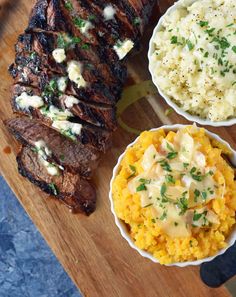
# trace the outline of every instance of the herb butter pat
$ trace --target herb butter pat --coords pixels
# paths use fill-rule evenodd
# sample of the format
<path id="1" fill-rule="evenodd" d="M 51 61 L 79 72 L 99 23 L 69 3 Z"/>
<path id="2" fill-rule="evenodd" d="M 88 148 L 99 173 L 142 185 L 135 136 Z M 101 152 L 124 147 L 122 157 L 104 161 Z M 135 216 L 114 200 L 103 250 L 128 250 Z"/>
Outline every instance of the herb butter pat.
<path id="1" fill-rule="evenodd" d="M 35 108 L 43 107 L 44 103 L 43 99 L 39 96 L 34 96 L 36 95 L 31 96 L 29 95 L 25 92 L 24 92 L 19 96 L 17 97 L 15 101 L 19 108 L 23 110 L 24 109 L 29 109 L 30 107 Z"/>
<path id="2" fill-rule="evenodd" d="M 34 151 L 37 152 L 40 163 L 45 167 L 49 175 L 54 176 L 58 175 L 60 174 L 60 170 L 59 166 L 53 163 L 48 162 L 46 158 L 51 157 L 52 153 L 50 149 L 47 147 L 46 143 L 42 140 L 37 140 L 39 141 L 35 142 L 35 147 Z"/>
<path id="3" fill-rule="evenodd" d="M 114 17 L 116 13 L 116 9 L 111 5 L 108 5 L 104 8 L 103 13 L 104 19 L 107 21 L 114 19 Z"/>
<path id="4" fill-rule="evenodd" d="M 116 52 L 120 60 L 121 60 L 131 51 L 134 46 L 134 44 L 132 40 L 128 39 L 124 40 L 126 41 L 119 41 L 114 45 L 114 49 Z"/>
<path id="5" fill-rule="evenodd" d="M 60 77 L 57 81 L 58 89 L 59 91 L 64 93 L 66 91 L 67 85 L 67 77 Z"/>
<path id="6" fill-rule="evenodd" d="M 72 137 L 74 135 L 80 135 L 82 127 L 82 125 L 77 123 L 73 123 L 68 121 L 54 121 L 52 126 L 57 129 L 63 132 L 68 133 L 68 132 L 71 133 Z"/>
<path id="7" fill-rule="evenodd" d="M 86 86 L 86 82 L 83 77 L 82 74 L 82 67 L 81 63 L 80 63 L 76 61 L 69 61 L 67 65 L 67 70 L 69 77 L 69 79 L 75 83 L 76 83 L 78 88 L 84 87 Z"/>
<path id="8" fill-rule="evenodd" d="M 57 48 L 59 49 L 55 49 L 52 53 L 54 59 L 57 63 L 61 63 L 65 61 L 66 59 L 65 49 Z"/>
<path id="9" fill-rule="evenodd" d="M 76 104 L 80 103 L 79 102 L 79 100 L 73 96 L 65 96 L 65 100 L 64 103 L 65 101 L 65 106 L 70 109 L 71 108 Z"/>

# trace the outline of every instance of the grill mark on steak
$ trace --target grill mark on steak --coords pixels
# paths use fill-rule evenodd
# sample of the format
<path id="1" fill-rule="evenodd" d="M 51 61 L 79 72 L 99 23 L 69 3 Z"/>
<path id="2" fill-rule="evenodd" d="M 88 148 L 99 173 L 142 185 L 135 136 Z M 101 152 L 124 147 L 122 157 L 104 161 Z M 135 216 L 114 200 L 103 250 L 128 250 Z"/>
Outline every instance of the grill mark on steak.
<path id="1" fill-rule="evenodd" d="M 67 171 L 67 169 L 61 170 L 59 176 L 55 176 L 49 175 L 46 169 L 40 161 L 36 152 L 34 152 L 28 147 L 23 146 L 21 151 L 17 157 L 18 169 L 21 175 L 27 178 L 34 184 L 42 190 L 47 193 L 54 196 L 58 199 L 74 212 L 82 212 L 89 216 L 96 208 L 96 193 L 94 188 L 88 181 L 81 178 L 78 174 L 74 174 Z"/>
<path id="2" fill-rule="evenodd" d="M 52 159 L 55 163 L 60 165 L 66 168 L 72 172 L 77 172 L 82 176 L 86 178 L 90 178 L 94 169 L 96 168 L 99 160 L 100 153 L 92 147 L 88 145 L 84 145 L 78 142 L 74 142 L 68 138 L 63 136 L 58 132 L 50 128 L 38 121 L 34 119 L 22 118 L 15 118 L 6 121 L 5 123 L 9 130 L 22 144 L 32 146 L 30 147 L 35 147 L 35 143 L 38 141 L 43 140 L 49 149 L 52 153 Z"/>

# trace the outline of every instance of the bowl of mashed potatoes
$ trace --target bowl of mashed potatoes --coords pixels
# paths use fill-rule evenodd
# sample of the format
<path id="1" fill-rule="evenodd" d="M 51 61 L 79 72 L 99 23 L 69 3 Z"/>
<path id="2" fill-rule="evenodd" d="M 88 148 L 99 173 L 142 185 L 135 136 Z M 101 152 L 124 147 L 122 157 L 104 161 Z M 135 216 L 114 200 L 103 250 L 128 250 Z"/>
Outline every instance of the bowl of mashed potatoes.
<path id="1" fill-rule="evenodd" d="M 180 0 L 173 5 L 159 21 L 152 36 L 148 55 L 149 59 L 149 69 L 151 73 L 153 82 L 157 87 L 161 95 L 166 101 L 175 111 L 189 120 L 203 125 L 220 126 L 229 126 L 236 123 L 236 3 L 232 0 Z"/>
<path id="2" fill-rule="evenodd" d="M 235 172 L 230 163 L 236 164 L 236 152 L 224 141 L 217 135 L 195 126 L 173 125 L 158 128 L 143 132 L 125 151 L 120 157 L 114 169 L 110 187 L 110 196 L 111 208 L 117 225 L 123 237 L 128 241 L 129 245 L 143 256 L 157 263 L 180 266 L 199 265 L 204 262 L 210 261 L 218 255 L 222 254 L 236 241 L 236 189 Z"/>

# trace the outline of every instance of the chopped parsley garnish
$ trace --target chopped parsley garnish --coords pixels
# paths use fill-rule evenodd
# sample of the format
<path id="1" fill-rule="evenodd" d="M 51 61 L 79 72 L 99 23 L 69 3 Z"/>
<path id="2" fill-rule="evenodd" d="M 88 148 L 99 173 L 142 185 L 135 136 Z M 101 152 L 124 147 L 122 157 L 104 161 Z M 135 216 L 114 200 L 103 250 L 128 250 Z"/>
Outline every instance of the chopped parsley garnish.
<path id="1" fill-rule="evenodd" d="M 151 182 L 151 180 L 149 179 L 140 178 L 139 181 L 146 184 L 150 184 Z"/>
<path id="2" fill-rule="evenodd" d="M 179 209 L 181 210 L 179 214 L 180 215 L 184 215 L 188 208 L 188 198 L 187 200 L 186 196 L 188 192 L 187 191 L 183 193 L 181 198 L 179 198 L 176 204 Z"/>
<path id="3" fill-rule="evenodd" d="M 141 19 L 139 17 L 136 17 L 135 19 L 134 17 L 133 24 L 136 26 L 141 24 Z"/>
<path id="4" fill-rule="evenodd" d="M 30 59 L 32 59 L 32 60 L 36 58 L 37 54 L 35 51 L 30 54 Z"/>
<path id="5" fill-rule="evenodd" d="M 191 177 L 195 180 L 200 182 L 201 181 L 203 180 L 205 176 L 201 174 L 201 173 L 199 170 L 198 172 L 196 167 L 192 167 L 191 171 L 190 172 Z"/>
<path id="6" fill-rule="evenodd" d="M 128 178 L 129 179 L 135 176 L 136 172 L 136 167 L 132 165 L 129 165 L 129 167 L 132 173 Z"/>
<path id="7" fill-rule="evenodd" d="M 194 202 L 197 202 L 198 198 L 199 198 L 201 193 L 200 192 L 198 189 L 195 189 L 194 192 Z"/>
<path id="8" fill-rule="evenodd" d="M 165 210 L 161 216 L 160 219 L 162 221 L 166 219 L 167 217 L 167 211 Z"/>
<path id="9" fill-rule="evenodd" d="M 87 50 L 91 47 L 90 46 L 89 44 L 83 44 L 81 47 L 81 49 L 86 50 Z"/>
<path id="10" fill-rule="evenodd" d="M 187 42 L 186 43 L 190 52 L 192 50 L 194 49 L 194 45 L 189 39 L 185 41 Z"/>
<path id="11" fill-rule="evenodd" d="M 201 27 L 205 27 L 208 26 L 209 22 L 207 21 L 201 21 L 198 23 Z"/>
<path id="12" fill-rule="evenodd" d="M 215 28 L 212 28 L 210 29 L 205 30 L 205 34 L 206 33 L 211 37 L 214 35 L 212 34 L 215 30 Z"/>
<path id="13" fill-rule="evenodd" d="M 83 19 L 79 17 L 75 17 L 73 20 L 73 22 L 78 28 L 82 28 L 85 27 L 86 23 L 87 22 Z"/>
<path id="14" fill-rule="evenodd" d="M 156 223 L 156 220 L 154 218 L 150 221 L 152 221 L 152 223 Z"/>
<path id="15" fill-rule="evenodd" d="M 168 172 L 172 172 L 172 170 L 169 163 L 165 160 L 161 160 L 161 161 L 156 162 L 159 163 L 163 170 L 167 171 Z"/>
<path id="16" fill-rule="evenodd" d="M 198 213 L 195 211 L 194 210 L 193 221 L 197 221 L 202 217 L 203 213 Z"/>
<path id="17" fill-rule="evenodd" d="M 166 175 L 165 178 L 166 182 L 170 184 L 175 184 L 175 180 L 173 176 L 171 175 Z"/>
<path id="18" fill-rule="evenodd" d="M 70 128 L 66 130 L 62 130 L 60 131 L 61 133 L 62 134 L 67 137 L 74 141 L 76 140 L 76 138 L 74 134 L 75 133 L 73 133 L 71 128 Z"/>
<path id="19" fill-rule="evenodd" d="M 74 10 L 73 9 L 73 6 L 71 2 L 68 0 L 65 2 L 65 8 L 70 11 Z"/>
<path id="20" fill-rule="evenodd" d="M 54 183 L 50 183 L 49 185 L 48 183 L 48 186 L 50 190 L 55 196 L 59 194 L 59 192 L 55 184 Z"/>
<path id="21" fill-rule="evenodd" d="M 174 159 L 178 154 L 178 153 L 174 151 L 173 147 L 167 142 L 167 144 L 166 144 L 169 151 L 170 151 L 167 156 L 166 158 L 169 159 Z"/>
<path id="22" fill-rule="evenodd" d="M 207 198 L 207 192 L 206 191 L 202 191 L 201 194 L 202 197 L 205 201 Z"/>
<path id="23" fill-rule="evenodd" d="M 213 42 L 214 42 L 218 43 L 221 49 L 224 50 L 230 47 L 230 44 L 226 38 L 224 37 L 221 38 L 217 36 L 215 36 L 212 41 Z"/>
<path id="24" fill-rule="evenodd" d="M 93 21 L 96 20 L 96 16 L 92 14 L 92 16 L 91 14 L 88 18 L 89 21 Z"/>
<path id="25" fill-rule="evenodd" d="M 166 195 L 167 187 L 165 183 L 161 186 L 160 194 L 161 193 L 162 198 L 166 198 Z"/>
<path id="26" fill-rule="evenodd" d="M 123 44 L 120 40 L 118 40 L 115 45 L 117 48 L 121 48 Z"/>
<path id="27" fill-rule="evenodd" d="M 207 213 L 207 211 L 205 211 L 202 213 L 198 213 L 195 211 L 194 210 L 193 221 L 193 222 L 197 222 L 198 221 L 202 218 L 203 219 L 203 223 L 202 226 L 206 226 L 208 221 L 206 217 Z M 195 227 L 197 226 L 193 223 L 193 225 L 191 226 Z"/>
<path id="28" fill-rule="evenodd" d="M 61 154 L 63 155 L 60 155 L 59 159 L 62 161 L 66 160 L 65 159 L 65 155 Z"/>
<path id="29" fill-rule="evenodd" d="M 171 44 L 177 44 L 178 43 L 178 39 L 177 36 L 172 36 L 171 39 Z"/>
<path id="30" fill-rule="evenodd" d="M 148 190 L 147 189 L 146 184 L 150 184 L 151 180 L 149 180 L 141 178 L 140 180 L 139 178 L 139 182 L 141 182 L 141 183 L 136 189 L 137 192 L 144 191 Z"/>
<path id="31" fill-rule="evenodd" d="M 169 159 L 170 160 L 175 158 L 176 156 L 177 158 L 178 152 L 170 152 L 169 154 L 168 152 L 167 159 Z"/>
<path id="32" fill-rule="evenodd" d="M 186 168 L 191 164 L 188 163 L 183 163 L 184 168 Z"/>
<path id="33" fill-rule="evenodd" d="M 236 52 L 236 46 L 233 46 L 232 49 L 235 54 Z"/>
<path id="34" fill-rule="evenodd" d="M 174 224 L 177 228 L 178 224 L 177 221 L 176 223 L 175 221 Z"/>
<path id="35" fill-rule="evenodd" d="M 45 86 L 44 90 L 42 94 L 42 96 L 48 97 L 52 96 L 56 93 L 58 92 L 58 87 L 57 80 L 55 79 L 51 79 L 49 82 L 49 84 Z"/>
<path id="36" fill-rule="evenodd" d="M 59 48 L 66 49 L 75 44 L 77 44 L 81 42 L 81 38 L 77 37 L 71 37 L 66 35 L 60 34 L 59 34 L 57 38 L 57 47 Z"/>
<path id="37" fill-rule="evenodd" d="M 146 191 L 147 189 L 146 185 L 143 183 L 144 184 L 140 184 L 136 189 L 137 192 L 142 191 Z"/>

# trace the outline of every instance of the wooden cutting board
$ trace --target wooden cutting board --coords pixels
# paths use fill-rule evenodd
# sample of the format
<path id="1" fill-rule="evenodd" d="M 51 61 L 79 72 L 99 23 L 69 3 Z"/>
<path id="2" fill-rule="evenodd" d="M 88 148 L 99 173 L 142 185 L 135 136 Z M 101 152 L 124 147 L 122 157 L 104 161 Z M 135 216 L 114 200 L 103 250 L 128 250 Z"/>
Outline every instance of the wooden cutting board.
<path id="1" fill-rule="evenodd" d="M 65 207 L 43 193 L 20 176 L 17 172 L 15 157 L 17 150 L 17 144 L 9 134 L 1 122 L 0 147 L 0 168 L 1 172 L 25 209 L 48 243 L 51 248 L 75 283 L 86 297 L 147 297 L 210 296 L 230 296 L 225 288 L 211 289 L 203 285 L 199 277 L 199 268 L 194 267 L 182 268 L 161 266 L 141 257 L 138 253 L 129 247 L 127 243 L 121 236 L 114 222 L 108 198 L 109 184 L 113 168 L 118 157 L 125 148 L 137 136 L 127 131 L 143 130 L 171 123 L 187 123 L 184 119 L 173 112 L 170 116 L 165 116 L 165 110 L 168 108 L 161 97 L 156 94 L 147 96 L 132 104 L 125 111 L 123 105 L 118 109 L 122 113 L 120 122 L 123 128 L 119 127 L 114 136 L 114 143 L 112 148 L 104 157 L 94 179 L 98 194 L 98 203 L 96 212 L 88 218 L 82 215 L 72 215 Z M 12 116 L 9 99 L 10 95 L 9 89 L 12 82 L 7 72 L 7 67 L 14 59 L 14 44 L 19 33 L 23 32 L 26 25 L 30 10 L 33 4 L 32 0 L 0 1 L 0 118 L 3 120 Z M 151 79 L 147 69 L 147 47 L 153 28 L 159 17 L 159 9 L 163 14 L 167 7 L 172 4 L 172 0 L 163 0 L 154 12 L 153 22 L 146 31 L 142 51 L 137 55 L 131 58 L 129 64 L 129 71 L 133 82 L 138 83 Z M 208 130 L 216 132 L 236 148 L 236 131 L 234 127 Z M 126 104 L 130 105 L 130 100 L 136 99 L 128 95 Z M 8 146 L 12 147 L 10 155 Z M 149 88 L 152 94 L 153 88 Z"/>

